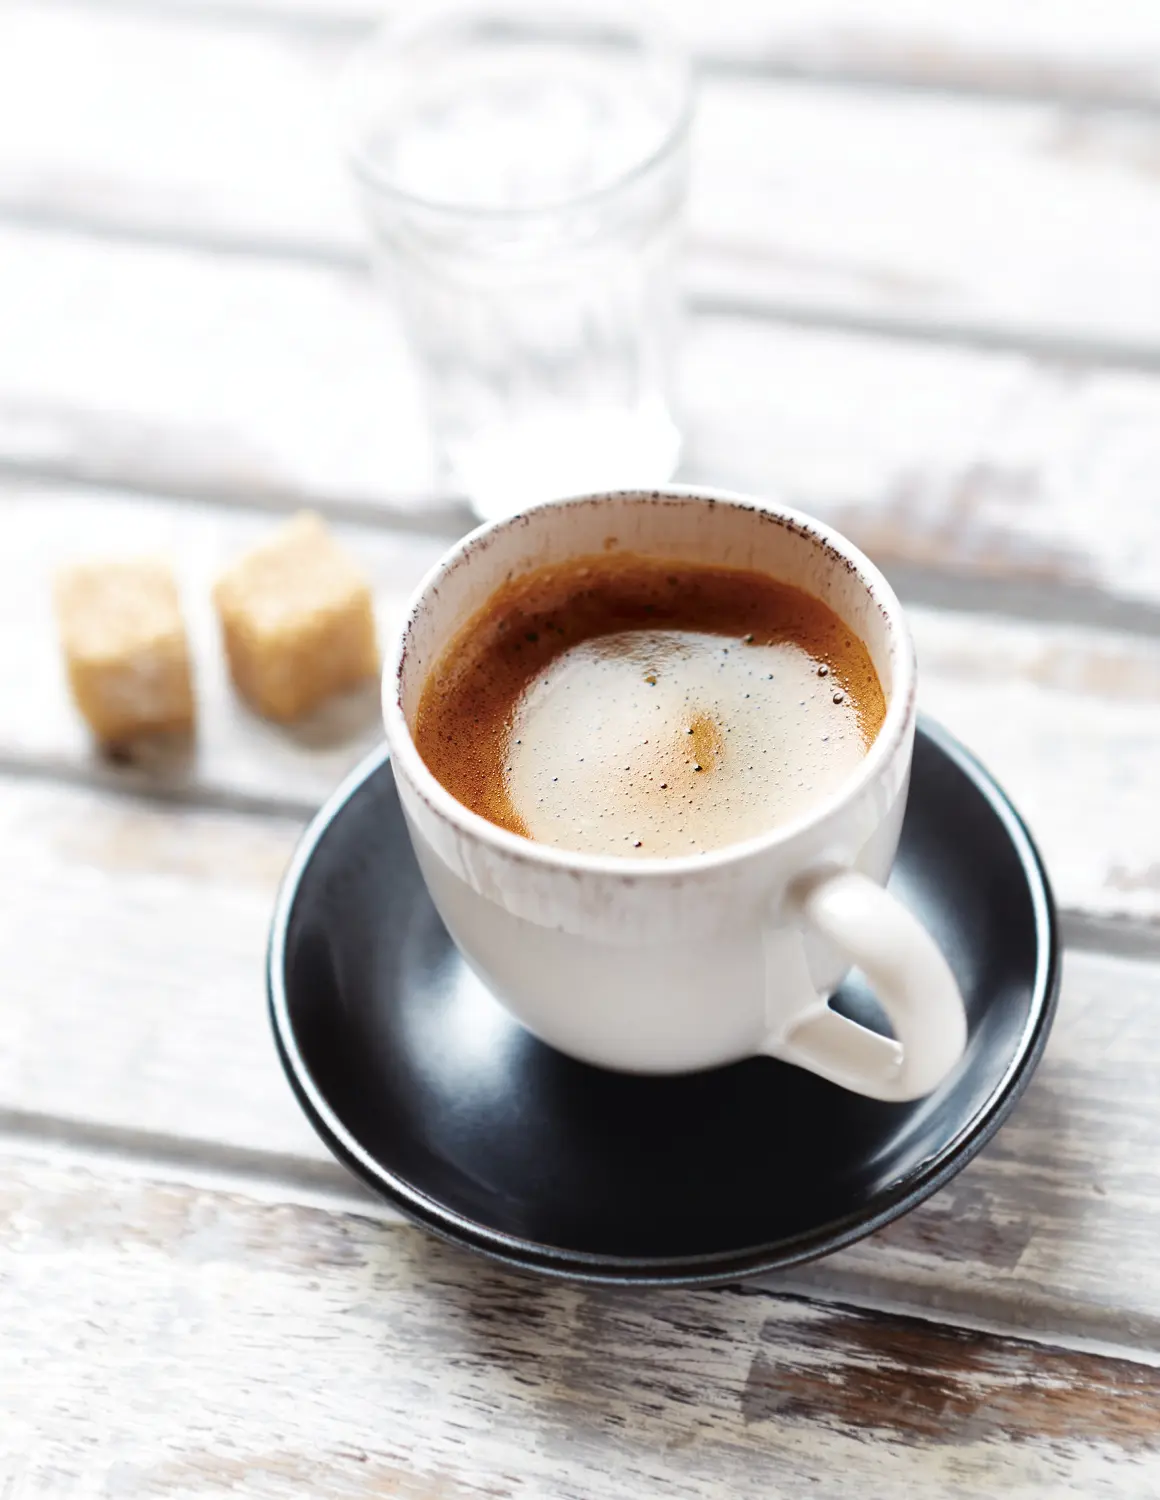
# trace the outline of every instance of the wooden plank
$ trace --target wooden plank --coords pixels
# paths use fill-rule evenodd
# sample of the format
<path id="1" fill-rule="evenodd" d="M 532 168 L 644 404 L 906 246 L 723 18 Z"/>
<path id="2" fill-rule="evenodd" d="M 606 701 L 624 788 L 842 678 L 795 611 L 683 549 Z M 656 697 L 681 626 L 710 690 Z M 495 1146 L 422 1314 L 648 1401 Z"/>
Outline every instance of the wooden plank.
<path id="1" fill-rule="evenodd" d="M 140 1175 L 184 1182 L 216 1170 L 260 1181 L 246 1189 L 277 1203 L 316 1203 L 319 1195 L 378 1213 L 312 1134 L 281 1075 L 267 1026 L 262 983 L 264 945 L 275 886 L 298 831 L 291 821 L 144 803 L 32 779 L 0 779 L 0 1090 L 0 1126 L 141 1157 Z M 1160 1000 L 1160 965 L 1072 952 L 1067 959 L 1059 1018 L 1041 1069 L 1015 1114 L 993 1144 L 940 1194 L 893 1227 L 819 1264 L 777 1279 L 777 1285 L 856 1302 L 923 1310 L 1054 1336 L 1064 1332 L 1110 1344 L 1160 1351 L 1160 1275 L 1153 1252 L 1160 1230 L 1152 1167 L 1160 1147 L 1160 1045 L 1155 1020 Z"/>
<path id="2" fill-rule="evenodd" d="M 82 238 L 11 231 L 0 237 L 0 456 L 10 466 L 66 471 L 83 476 L 262 500 L 362 501 L 431 492 L 433 474 L 417 398 L 398 340 L 363 274 L 108 245 Z"/>
<path id="3" fill-rule="evenodd" d="M 902 1306 L 924 1306 L 941 1315 L 964 1314 L 1043 1333 L 1065 1325 L 1076 1334 L 1154 1349 L 1160 1347 L 1160 1282 L 1149 1272 L 1128 1292 L 1120 1273 L 1154 1255 L 1143 1247 L 1159 1233 L 1153 1166 L 1160 1132 L 1160 1049 L 1155 1042 L 1160 973 L 1156 966 L 1073 952 L 1067 955 L 1059 1016 L 1038 1074 L 1008 1124 L 975 1162 L 918 1211 L 837 1256 L 792 1274 L 793 1286 L 852 1299 L 869 1296 Z"/>
<path id="4" fill-rule="evenodd" d="M 583 1290 L 499 1272 L 403 1227 L 386 1228 L 356 1216 L 258 1204 L 236 1195 L 152 1184 L 7 1157 L 0 1180 L 0 1302 L 6 1333 L 0 1356 L 7 1395 L 0 1472 L 15 1493 L 165 1495 L 200 1493 L 398 1495 L 424 1500 L 479 1496 L 620 1500 L 645 1494 L 790 1500 L 803 1493 L 876 1497 L 1139 1496 L 1160 1480 L 1160 1373 L 1147 1365 L 761 1295 L 704 1292 Z"/>
<path id="5" fill-rule="evenodd" d="M 12 491 L 0 495 L 11 581 L 0 595 L 0 758 L 86 778 L 308 812 L 380 736 L 376 688 L 345 696 L 297 729 L 287 730 L 258 719 L 236 700 L 227 679 L 208 591 L 219 568 L 277 524 L 266 514 L 65 490 Z M 1090 915 L 1160 921 L 1156 850 L 1160 843 L 1160 807 L 1149 794 L 1160 749 L 1160 643 L 1155 638 L 915 608 L 913 618 L 923 674 L 922 703 L 984 757 L 1024 811 L 1042 844 L 1063 906 Z M 197 668 L 200 726 L 195 750 L 145 749 L 133 766 L 115 768 L 96 758 L 66 694 L 50 611 L 50 578 L 57 565 L 86 557 L 152 551 L 171 555 L 179 569 Z M 374 581 L 382 630 L 389 631 L 413 585 L 446 546 L 443 538 L 345 525 L 338 533 Z"/>
<path id="6" fill-rule="evenodd" d="M 1158 512 L 1150 500 L 1160 469 L 1160 384 L 1143 374 L 875 338 L 781 328 L 735 319 L 700 318 L 694 323 L 684 365 L 689 421 L 688 476 L 757 493 L 780 492 L 843 529 L 886 568 L 928 569 L 969 579 L 1077 590 L 1120 600 L 1152 601 L 1160 597 L 1160 549 L 1151 536 Z"/>
<path id="7" fill-rule="evenodd" d="M 774 8 L 753 0 L 720 0 L 710 8 L 696 0 L 670 0 L 664 9 L 709 68 L 763 70 L 772 74 L 1040 96 L 1150 106 L 1160 97 L 1160 37 L 1151 0 L 1054 0 L 1050 6 L 1012 6 L 1001 0 L 977 0 L 971 7 L 931 6 L 920 0 L 783 0 Z M 377 20 L 385 8 L 373 0 L 144 0 L 155 12 L 177 19 L 212 20 L 235 26 L 254 24 L 354 35 Z"/>
<path id="8" fill-rule="evenodd" d="M 1152 792 L 1156 762 L 1153 735 L 1160 731 L 1160 650 L 1155 640 L 961 615 L 925 609 L 910 611 L 921 663 L 920 703 L 975 749 L 1015 800 L 1041 845 L 1059 901 L 1066 909 L 1154 921 L 1160 888 L 1160 802 Z M 1096 870 L 1101 872 L 1098 892 L 1091 881 Z"/>
<path id="9" fill-rule="evenodd" d="M 666 8 L 710 65 L 736 63 L 793 75 L 912 86 L 1152 105 L 1160 96 L 1160 29 L 1150 0 L 1054 0 L 1050 7 L 1009 5 L 1002 0 L 978 0 L 968 7 L 929 4 L 916 0 L 783 0 L 774 8 L 753 0 L 728 0 L 709 8 L 695 0 L 676 0 Z M 234 0 L 239 6 L 268 5 L 320 15 L 317 0 Z M 342 10 L 353 14 L 361 0 L 341 0 Z"/>
<path id="10" fill-rule="evenodd" d="M 1160 121 L 1149 113 L 1074 111 L 1052 104 L 987 102 L 736 76 L 704 80 L 691 209 L 690 286 L 703 298 L 769 306 L 806 319 L 850 319 L 903 330 L 951 329 L 968 336 L 1114 349 L 1122 359 L 1160 361 L 1160 199 L 1153 190 Z M 325 31 L 285 32 L 186 24 L 123 9 L 85 11 L 16 0 L 0 14 L 0 206 L 10 215 L 40 223 L 87 223 L 118 234 L 157 236 L 346 259 L 361 254 L 362 235 L 349 199 L 335 119 L 335 78 L 352 39 Z"/>
<path id="11" fill-rule="evenodd" d="M 1153 269 L 1160 240 L 1160 208 L 1145 162 L 1155 160 L 1160 121 L 1149 115 L 1085 112 L 1035 104 L 999 104 L 827 87 L 730 82 L 702 99 L 691 211 L 690 289 L 703 298 L 759 306 L 818 322 L 853 321 L 883 328 L 1112 353 L 1122 360 L 1153 361 L 1160 325 L 1160 295 Z"/>
<path id="12" fill-rule="evenodd" d="M 200 1141 L 218 1158 L 289 1155 L 321 1162 L 328 1157 L 294 1102 L 275 1058 L 264 1006 L 263 956 L 273 894 L 300 829 L 294 820 L 162 808 L 33 780 L 0 782 L 0 883 L 6 895 L 0 925 L 6 982 L 0 1006 L 0 1097 L 5 1114 L 69 1120 L 94 1136 Z M 335 1164 L 332 1181 L 342 1184 L 346 1176 Z"/>
<path id="13" fill-rule="evenodd" d="M 459 531 L 469 522 L 464 509 L 430 498 L 434 477 L 416 394 L 378 298 L 360 273 L 135 247 L 11 230 L 0 233 L 0 324 L 0 470 L 41 472 L 252 503 L 382 510 L 413 525 Z M 685 478 L 763 492 L 779 490 L 846 529 L 882 562 L 1019 583 L 1033 580 L 1127 600 L 1160 601 L 1160 511 L 1151 499 L 1160 485 L 1160 379 L 1140 374 L 703 316 L 692 322 L 681 371 L 689 439 Z"/>
<path id="14" fill-rule="evenodd" d="M 278 727 L 256 716 L 237 697 L 230 686 L 211 598 L 212 582 L 227 564 L 271 532 L 280 522 L 269 514 L 73 491 L 37 491 L 3 494 L 0 519 L 10 560 L 19 559 L 19 577 L 0 601 L 0 681 L 10 689 L 10 713 L 0 709 L 0 756 L 60 772 L 157 790 L 245 801 L 301 813 L 313 810 L 347 771 L 381 737 L 378 683 L 340 697 L 294 728 Z M 143 746 L 134 766 L 115 767 L 99 759 L 67 695 L 51 611 L 50 582 L 56 568 L 70 559 L 151 553 L 169 557 L 178 569 L 187 624 L 194 648 L 199 724 L 195 746 L 160 744 Z M 445 538 L 351 526 L 339 533 L 374 582 L 380 633 L 386 638 L 416 582 L 447 546 Z"/>
<path id="15" fill-rule="evenodd" d="M 174 25 L 131 8 L 58 6 L 9 0 L 0 13 L 0 199 L 9 212 L 49 220 L 62 215 L 82 217 L 102 225 L 241 240 L 277 237 L 303 250 L 352 250 L 360 243 L 356 213 L 345 181 L 332 98 L 335 74 L 350 49 L 350 38 L 256 33 L 208 24 Z"/>

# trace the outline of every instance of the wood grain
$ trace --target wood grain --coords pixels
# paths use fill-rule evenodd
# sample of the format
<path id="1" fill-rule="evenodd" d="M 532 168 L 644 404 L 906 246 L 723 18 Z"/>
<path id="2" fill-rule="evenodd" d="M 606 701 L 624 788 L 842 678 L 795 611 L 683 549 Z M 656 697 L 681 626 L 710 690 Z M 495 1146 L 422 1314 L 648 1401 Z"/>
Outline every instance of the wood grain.
<path id="1" fill-rule="evenodd" d="M 0 231 L 0 468 L 283 508 L 302 502 L 455 534 L 470 523 L 464 507 L 432 499 L 433 471 L 417 397 L 380 301 L 361 273 Z M 1160 379 L 1133 373 L 720 318 L 693 320 L 681 372 L 689 441 L 685 478 L 766 493 L 780 491 L 846 529 L 882 562 L 982 581 L 1046 586 L 1157 606 L 1160 579 Z"/>
<path id="2" fill-rule="evenodd" d="M 25 495 L 9 492 L 0 511 L 9 557 L 19 557 L 19 575 L 0 599 L 0 680 L 9 691 L 11 734 L 0 727 L 0 755 L 48 769 L 145 790 L 246 802 L 300 814 L 314 810 L 345 773 L 380 737 L 379 692 L 375 683 L 340 697 L 290 729 L 261 720 L 238 699 L 229 682 L 209 590 L 219 571 L 280 524 L 267 514 L 72 491 L 37 490 Z M 168 556 L 179 573 L 184 611 L 193 646 L 199 727 L 194 745 L 144 744 L 131 765 L 115 766 L 97 755 L 67 696 L 50 608 L 49 587 L 53 571 L 68 559 L 140 554 Z M 385 639 L 418 579 L 446 548 L 445 538 L 348 526 L 339 535 L 374 583 L 379 631 Z"/>
<path id="3" fill-rule="evenodd" d="M 693 0 L 676 0 L 667 8 L 711 67 L 739 65 L 792 75 L 904 86 L 1058 98 L 1078 103 L 1098 101 L 1150 106 L 1160 95 L 1160 40 L 1154 8 L 1145 0 L 1053 0 L 1051 7 L 1012 6 L 1000 0 L 980 0 L 968 7 L 924 4 L 921 0 L 784 0 L 774 8 L 753 0 L 730 0 L 709 8 Z M 321 15 L 317 0 L 233 0 L 238 7 L 265 5 Z M 352 16 L 360 0 L 340 0 Z"/>
<path id="4" fill-rule="evenodd" d="M 1010 5 L 1001 0 L 979 0 L 969 7 L 924 4 L 919 0 L 783 0 L 774 8 L 755 0 L 720 0 L 710 8 L 696 0 L 671 0 L 665 9 L 708 67 L 903 86 L 1051 97 L 1080 102 L 1102 101 L 1149 107 L 1160 97 L 1160 39 L 1151 0 L 1055 0 L 1051 7 Z M 215 18 L 234 25 L 263 23 L 280 28 L 304 27 L 334 34 L 356 34 L 382 13 L 373 0 L 151 0 L 155 12 L 176 18 Z"/>
<path id="5" fill-rule="evenodd" d="M 373 686 L 337 701 L 290 731 L 261 721 L 236 700 L 226 676 L 208 589 L 218 570 L 276 524 L 262 513 L 67 490 L 38 490 L 24 495 L 12 487 L 0 501 L 12 575 L 0 598 L 0 759 L 109 784 L 308 813 L 380 736 L 377 694 Z M 912 613 L 923 673 L 921 703 L 983 756 L 1020 805 L 1044 849 L 1062 904 L 1089 915 L 1160 921 L 1156 850 L 1160 845 L 1160 808 L 1149 792 L 1160 747 L 1160 641 L 1118 633 L 916 608 Z M 168 554 L 177 565 L 194 649 L 201 727 L 194 747 L 144 747 L 133 766 L 115 767 L 96 757 L 65 691 L 48 601 L 54 568 L 86 557 L 140 552 Z M 446 544 L 438 537 L 347 524 L 338 533 L 375 585 L 380 626 L 389 631 L 411 589 Z"/>
<path id="6" fill-rule="evenodd" d="M 209 1143 L 214 1157 L 260 1153 L 326 1160 L 326 1153 L 297 1109 L 275 1059 L 264 1006 L 264 944 L 276 886 L 300 830 L 295 821 L 170 809 L 33 780 L 0 782 L 0 948 L 6 980 L 0 1008 L 0 1107 L 18 1116 L 58 1117 L 133 1139 L 144 1136 Z"/>
<path id="7" fill-rule="evenodd" d="M 0 1474 L 18 1494 L 163 1496 L 196 1493 L 398 1495 L 424 1500 L 483 1495 L 581 1500 L 663 1494 L 680 1497 L 846 1495 L 854 1484 L 866 1497 L 1141 1496 L 1160 1477 L 1160 1373 L 1145 1365 L 750 1293 L 589 1291 L 501 1273 L 412 1231 L 351 1215 L 259 1204 L 240 1195 L 152 1184 L 63 1164 L 24 1162 L 9 1153 L 0 1176 L 0 1305 L 6 1330 L 0 1360 L 7 1395 Z"/>
<path id="8" fill-rule="evenodd" d="M 84 478 L 150 485 L 185 495 L 203 492 L 293 503 L 297 498 L 364 501 L 431 491 L 433 474 L 417 398 L 397 339 L 365 276 L 272 262 L 108 245 L 94 239 L 15 231 L 0 232 L 0 458 L 8 467 L 73 471 Z"/>
<path id="9" fill-rule="evenodd" d="M 1128 1291 L 1138 1272 L 1126 1270 L 1160 1226 L 1145 1228 L 1155 1209 L 1152 1132 L 1160 1130 L 1160 1114 L 1153 1102 L 1160 1088 L 1160 1051 L 1155 1042 L 1156 967 L 1073 952 L 1067 956 L 1060 1013 L 1040 1071 L 1010 1121 L 976 1162 L 918 1211 L 830 1260 L 792 1275 L 795 1288 L 823 1287 L 827 1295 L 858 1300 L 870 1296 L 901 1307 L 925 1306 L 944 1316 L 968 1316 L 1046 1334 L 1065 1326 L 1076 1334 L 1151 1351 L 1160 1347 L 1160 1282 L 1146 1291 L 1150 1270 Z"/>
<path id="10" fill-rule="evenodd" d="M 0 1095 L 0 1124 L 34 1140 L 61 1138 L 78 1149 L 141 1159 L 143 1173 L 182 1183 L 214 1171 L 239 1175 L 269 1201 L 308 1204 L 329 1199 L 379 1212 L 313 1136 L 280 1073 L 265 1015 L 262 959 L 275 886 L 298 831 L 290 820 L 161 806 L 31 779 L 0 779 Z M 921 1309 L 1053 1337 L 1061 1332 L 1143 1350 L 1160 1347 L 1160 1280 L 1154 1254 L 1160 1223 L 1152 1166 L 1160 1149 L 1160 1047 L 1154 1023 L 1160 966 L 1073 952 L 1067 958 L 1060 1016 L 1041 1069 L 1020 1107 L 992 1145 L 941 1193 L 899 1223 L 828 1260 L 777 1279 L 776 1285 L 855 1302 Z"/>
<path id="11" fill-rule="evenodd" d="M 778 328 L 742 320 L 704 317 L 693 323 L 684 369 L 689 426 L 688 477 L 759 493 L 782 492 L 852 535 L 881 565 L 1050 591 L 1076 591 L 1151 604 L 1160 597 L 1160 545 L 1152 534 L 1158 511 L 1151 501 L 1153 467 L 1160 473 L 1160 382 L 1137 373 L 1040 361 L 1019 354 L 989 354 L 876 338 Z"/>
<path id="12" fill-rule="evenodd" d="M 1151 183 L 1160 123 L 1147 116 L 1072 111 L 1035 104 L 999 104 L 756 81 L 743 88 L 735 80 L 703 95 L 697 126 L 688 285 L 700 298 L 767 309 L 808 321 L 860 323 L 909 333 L 930 332 L 1099 354 L 1105 350 L 1123 361 L 1151 362 L 1160 301 L 1149 264 L 1160 215 Z"/>
<path id="13" fill-rule="evenodd" d="M 303 501 L 331 511 L 373 580 L 384 631 L 416 579 L 467 517 L 439 488 L 402 344 L 367 276 L 330 115 L 334 72 L 370 18 L 367 0 L 113 0 L 98 8 L 11 0 L 0 12 L 0 520 L 6 544 L 0 635 L 0 1487 L 3 1496 L 233 1494 L 609 1500 L 638 1495 L 793 1497 L 1136 1497 L 1160 1490 L 1160 1208 L 1152 1166 L 1160 1146 L 1159 964 L 1069 953 L 1059 1020 L 1042 1067 L 1012 1120 L 977 1161 L 918 1211 L 839 1255 L 746 1292 L 594 1292 L 503 1274 L 400 1224 L 330 1159 L 296 1108 L 273 1055 L 261 984 L 272 893 L 304 818 L 378 734 L 374 692 L 352 695 L 292 733 L 259 722 L 236 703 L 225 680 L 206 591 L 220 566 Z M 683 365 L 690 478 L 789 494 L 846 528 L 913 590 L 925 704 L 984 755 L 1030 818 L 1066 908 L 1092 931 L 1114 918 L 1153 947 L 1160 914 L 1160 635 L 1160 284 L 1159 280 L 1160 29 L 1151 0 L 930 8 L 902 0 L 726 0 L 712 8 L 677 0 L 706 64 L 687 281 L 696 309 Z M 115 766 L 95 757 L 65 697 L 47 607 L 50 571 L 69 557 L 150 549 L 176 557 L 197 654 L 202 721 L 196 746 Z M 1051 623 L 945 608 L 947 590 Z"/>
<path id="14" fill-rule="evenodd" d="M 739 73 L 705 77 L 696 132 L 689 285 L 702 298 L 768 307 L 811 320 L 855 319 L 902 330 L 951 329 L 963 335 L 1113 350 L 1120 358 L 1160 362 L 1160 291 L 1153 270 L 1160 252 L 1160 198 L 1154 190 L 1160 147 L 1160 121 L 1149 113 L 971 100 L 769 79 Z M 313 28 L 298 33 L 184 23 L 131 8 L 87 10 L 16 0 L 0 11 L 0 207 L 18 220 L 347 261 L 361 256 L 363 239 L 348 191 L 336 120 L 335 79 L 353 38 Z M 1154 57 L 1160 52 L 1160 25 L 1149 33 Z"/>

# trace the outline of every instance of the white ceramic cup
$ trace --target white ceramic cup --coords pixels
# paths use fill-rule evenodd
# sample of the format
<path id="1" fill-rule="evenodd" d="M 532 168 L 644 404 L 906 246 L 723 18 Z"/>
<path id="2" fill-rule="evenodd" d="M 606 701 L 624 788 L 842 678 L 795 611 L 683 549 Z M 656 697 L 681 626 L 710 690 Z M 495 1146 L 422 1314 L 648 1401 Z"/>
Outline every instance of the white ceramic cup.
<path id="1" fill-rule="evenodd" d="M 907 795 L 915 729 L 915 656 L 909 631 L 896 595 L 876 568 L 840 534 L 782 505 L 677 485 L 662 491 L 606 493 L 552 501 L 476 530 L 449 551 L 420 584 L 386 666 L 382 696 L 391 761 L 415 851 L 430 894 L 458 949 L 489 990 L 533 1033 L 565 1053 L 599 1066 L 644 1073 L 684 1072 L 764 1053 L 801 1066 L 853 1091 L 884 1100 L 908 1100 L 928 1093 L 956 1066 L 966 1042 L 963 1002 L 945 959 L 919 921 L 883 888 L 897 849 Z M 422 762 L 410 732 L 426 677 L 462 625 L 508 580 L 528 570 L 613 548 L 681 561 L 755 569 L 821 597 L 866 644 L 887 697 L 887 714 L 871 749 L 837 792 L 808 812 L 749 839 L 698 855 L 649 859 L 598 856 L 542 845 L 497 827 L 457 802 Z M 862 969 L 889 1018 L 896 1040 L 884 1038 L 839 1015 L 826 1003 L 852 965 Z"/>

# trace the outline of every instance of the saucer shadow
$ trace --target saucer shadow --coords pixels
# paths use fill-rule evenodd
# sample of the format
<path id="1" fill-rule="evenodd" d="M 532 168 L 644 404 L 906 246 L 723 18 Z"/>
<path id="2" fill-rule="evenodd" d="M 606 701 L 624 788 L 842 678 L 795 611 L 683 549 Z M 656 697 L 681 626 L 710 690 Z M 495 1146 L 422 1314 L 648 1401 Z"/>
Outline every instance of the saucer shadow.
<path id="1" fill-rule="evenodd" d="M 918 739 L 908 815 L 891 888 L 927 924 L 949 960 L 968 1006 L 968 1053 L 956 1075 L 926 1100 L 889 1105 L 844 1091 L 800 1069 L 766 1058 L 676 1077 L 636 1077 L 578 1064 L 535 1039 L 508 1015 L 463 963 L 427 897 L 411 851 L 389 768 L 379 756 L 350 791 L 322 813 L 284 892 L 271 946 L 271 1005 L 282 1059 L 308 1114 L 337 1154 L 412 1217 L 461 1243 L 543 1269 L 598 1279 L 661 1280 L 719 1279 L 792 1263 L 857 1238 L 918 1202 L 966 1162 L 998 1126 L 1038 1059 L 1053 1012 L 1057 965 L 1050 895 L 1033 848 L 1002 795 L 955 743 L 927 725 Z M 856 974 L 833 1002 L 852 1017 L 881 1030 L 881 1011 Z"/>

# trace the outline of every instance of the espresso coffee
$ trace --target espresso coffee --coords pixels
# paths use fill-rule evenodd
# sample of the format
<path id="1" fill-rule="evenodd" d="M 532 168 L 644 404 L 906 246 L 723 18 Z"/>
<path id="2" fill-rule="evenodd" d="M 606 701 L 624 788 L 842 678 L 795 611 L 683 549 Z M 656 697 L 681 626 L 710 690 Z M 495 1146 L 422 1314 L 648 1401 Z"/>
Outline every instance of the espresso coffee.
<path id="1" fill-rule="evenodd" d="M 523 575 L 500 590 L 454 639 L 424 684 L 412 737 L 429 770 L 460 803 L 499 826 L 548 845 L 596 854 L 647 857 L 690 855 L 758 835 L 809 810 L 845 781 L 872 744 L 885 714 L 885 696 L 865 645 L 823 602 L 760 573 L 616 553 L 580 558 Z"/>

